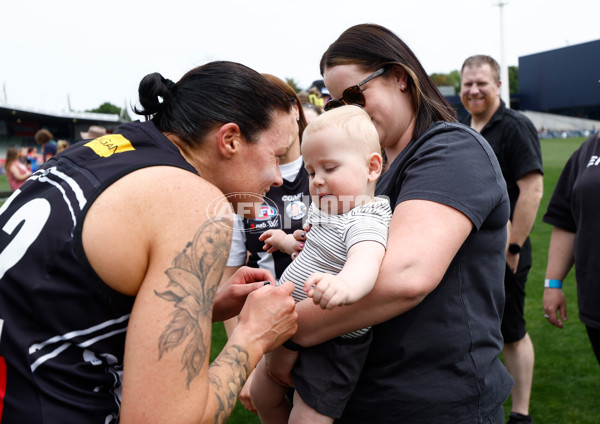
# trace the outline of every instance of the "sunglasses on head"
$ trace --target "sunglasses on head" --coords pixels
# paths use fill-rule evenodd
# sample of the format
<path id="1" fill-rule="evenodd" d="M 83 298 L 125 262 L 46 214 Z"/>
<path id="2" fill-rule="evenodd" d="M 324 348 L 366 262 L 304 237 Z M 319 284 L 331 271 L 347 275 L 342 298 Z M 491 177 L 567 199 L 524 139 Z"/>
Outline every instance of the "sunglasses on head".
<path id="1" fill-rule="evenodd" d="M 346 88 L 343 92 L 342 98 L 335 100 L 331 100 L 324 106 L 324 110 L 327 111 L 339 107 L 343 105 L 357 105 L 361 107 L 365 107 L 366 101 L 364 95 L 360 87 L 378 76 L 382 75 L 386 69 L 382 67 L 356 85 Z"/>

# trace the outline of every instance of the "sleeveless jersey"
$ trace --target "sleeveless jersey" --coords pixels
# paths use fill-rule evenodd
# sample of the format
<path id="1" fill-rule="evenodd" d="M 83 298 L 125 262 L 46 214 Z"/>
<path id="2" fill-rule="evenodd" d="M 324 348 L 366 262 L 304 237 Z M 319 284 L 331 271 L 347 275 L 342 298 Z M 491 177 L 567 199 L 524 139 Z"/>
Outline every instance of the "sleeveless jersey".
<path id="1" fill-rule="evenodd" d="M 176 146 L 163 136 L 151 122 L 135 122 L 120 126 L 118 133 L 79 142 L 52 158 L 9 198 L 0 210 L 0 423 L 34 423 L 53 422 L 104 423 L 117 422 L 119 417 L 125 335 L 134 298 L 120 294 L 103 283 L 91 267 L 82 248 L 81 233 L 84 218 L 91 204 L 109 185 L 133 171 L 150 166 L 174 166 L 196 173 L 193 167 L 184 160 Z M 105 216 L 107 227 L 120 216 Z"/>
<path id="2" fill-rule="evenodd" d="M 262 249 L 264 242 L 258 240 L 259 236 L 264 232 L 270 229 L 280 229 L 291 235 L 295 230 L 302 229 L 303 224 L 306 220 L 307 213 L 310 202 L 309 185 L 309 177 L 303 165 L 292 183 L 284 179 L 283 185 L 276 187 L 271 187 L 265 198 L 265 203 L 262 207 L 260 216 L 255 219 L 243 219 L 246 242 L 246 247 L 250 254 L 247 266 L 258 268 L 264 268 L 270 270 L 278 281 L 285 268 L 292 262 L 290 255 L 277 251 L 272 254 L 268 254 Z"/>

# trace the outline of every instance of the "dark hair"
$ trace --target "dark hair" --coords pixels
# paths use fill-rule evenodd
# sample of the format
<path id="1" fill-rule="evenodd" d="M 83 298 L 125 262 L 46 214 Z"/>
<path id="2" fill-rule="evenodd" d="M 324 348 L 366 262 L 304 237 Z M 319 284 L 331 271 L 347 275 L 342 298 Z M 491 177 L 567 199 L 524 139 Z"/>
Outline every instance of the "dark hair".
<path id="1" fill-rule="evenodd" d="M 298 108 L 299 112 L 299 118 L 298 123 L 300 140 L 302 140 L 302 136 L 307 124 L 302 105 L 299 98 L 293 88 L 288 84 L 279 78 L 270 74 L 261 74 L 270 82 L 281 89 L 290 99 Z"/>
<path id="2" fill-rule="evenodd" d="M 139 98 L 142 109 L 134 108 L 135 114 L 144 115 L 153 122 L 160 131 L 173 133 L 190 145 L 201 143 L 206 134 L 217 125 L 231 122 L 237 124 L 246 141 L 257 141 L 258 133 L 271 127 L 275 111 L 289 112 L 291 107 L 291 99 L 280 90 L 255 71 L 241 64 L 224 61 L 215 61 L 190 70 L 176 84 L 157 73 L 152 73 L 143 78 L 139 86 Z"/>
<path id="3" fill-rule="evenodd" d="M 18 151 L 16 147 L 14 146 L 9 146 L 7 149 L 6 153 L 5 166 L 5 173 L 8 175 L 10 171 L 9 169 L 12 163 L 17 160 L 18 156 Z"/>
<path id="4" fill-rule="evenodd" d="M 49 130 L 45 129 L 41 129 L 35 133 L 34 137 L 37 143 L 40 144 L 44 144 L 48 142 L 53 139 L 53 135 Z"/>
<path id="5" fill-rule="evenodd" d="M 475 55 L 465 59 L 461 68 L 461 78 L 465 67 L 479 67 L 487 64 L 491 67 L 492 75 L 497 84 L 500 80 L 500 67 L 498 63 L 495 59 L 490 56 L 486 55 Z"/>
<path id="6" fill-rule="evenodd" d="M 409 47 L 396 35 L 385 27 L 373 24 L 360 24 L 352 27 L 343 32 L 335 42 L 331 44 L 322 57 L 320 64 L 320 69 L 322 76 L 326 67 L 351 64 L 362 66 L 367 71 L 373 72 L 382 67 L 386 67 L 386 74 L 395 65 L 401 66 L 407 73 L 408 85 L 407 89 L 411 96 L 416 118 L 413 138 L 418 138 L 430 125 L 434 121 L 456 121 L 456 112 L 446 99 L 439 91 Z"/>

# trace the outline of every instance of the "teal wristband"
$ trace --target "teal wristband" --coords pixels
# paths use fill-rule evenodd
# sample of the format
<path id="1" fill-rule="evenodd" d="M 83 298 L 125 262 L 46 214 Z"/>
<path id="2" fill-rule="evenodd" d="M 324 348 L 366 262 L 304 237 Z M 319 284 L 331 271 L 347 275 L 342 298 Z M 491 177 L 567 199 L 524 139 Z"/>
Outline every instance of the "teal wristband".
<path id="1" fill-rule="evenodd" d="M 547 288 L 553 288 L 562 289 L 562 282 L 561 280 L 553 279 L 546 279 L 545 282 L 544 287 Z"/>

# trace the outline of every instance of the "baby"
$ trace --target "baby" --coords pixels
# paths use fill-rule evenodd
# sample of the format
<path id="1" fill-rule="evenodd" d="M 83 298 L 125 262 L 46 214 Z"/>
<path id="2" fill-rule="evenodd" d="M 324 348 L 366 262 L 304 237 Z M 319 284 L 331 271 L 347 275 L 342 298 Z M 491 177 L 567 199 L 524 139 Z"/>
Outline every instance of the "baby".
<path id="1" fill-rule="evenodd" d="M 312 201 L 307 222 L 311 227 L 302 250 L 281 276 L 280 282 L 291 281 L 297 286 L 292 296 L 298 302 L 310 297 L 325 310 L 357 302 L 373 289 L 384 254 L 388 229 L 392 214 L 388 200 L 374 197 L 375 185 L 382 171 L 382 156 L 377 132 L 368 114 L 358 106 L 343 106 L 320 115 L 305 128 L 301 149 L 305 167 L 309 175 L 309 184 Z M 257 409 L 262 423 L 331 423 L 341 415 L 358 379 L 367 354 L 371 337 L 370 329 L 366 328 L 349 333 L 318 346 L 300 349 L 292 375 L 295 390 L 292 409 L 286 395 L 288 389 L 271 379 L 266 370 L 264 359 L 258 365 L 250 389 L 252 400 Z M 268 251 L 280 250 L 292 254 L 298 246 L 294 237 L 279 230 L 269 230 L 260 236 Z"/>

